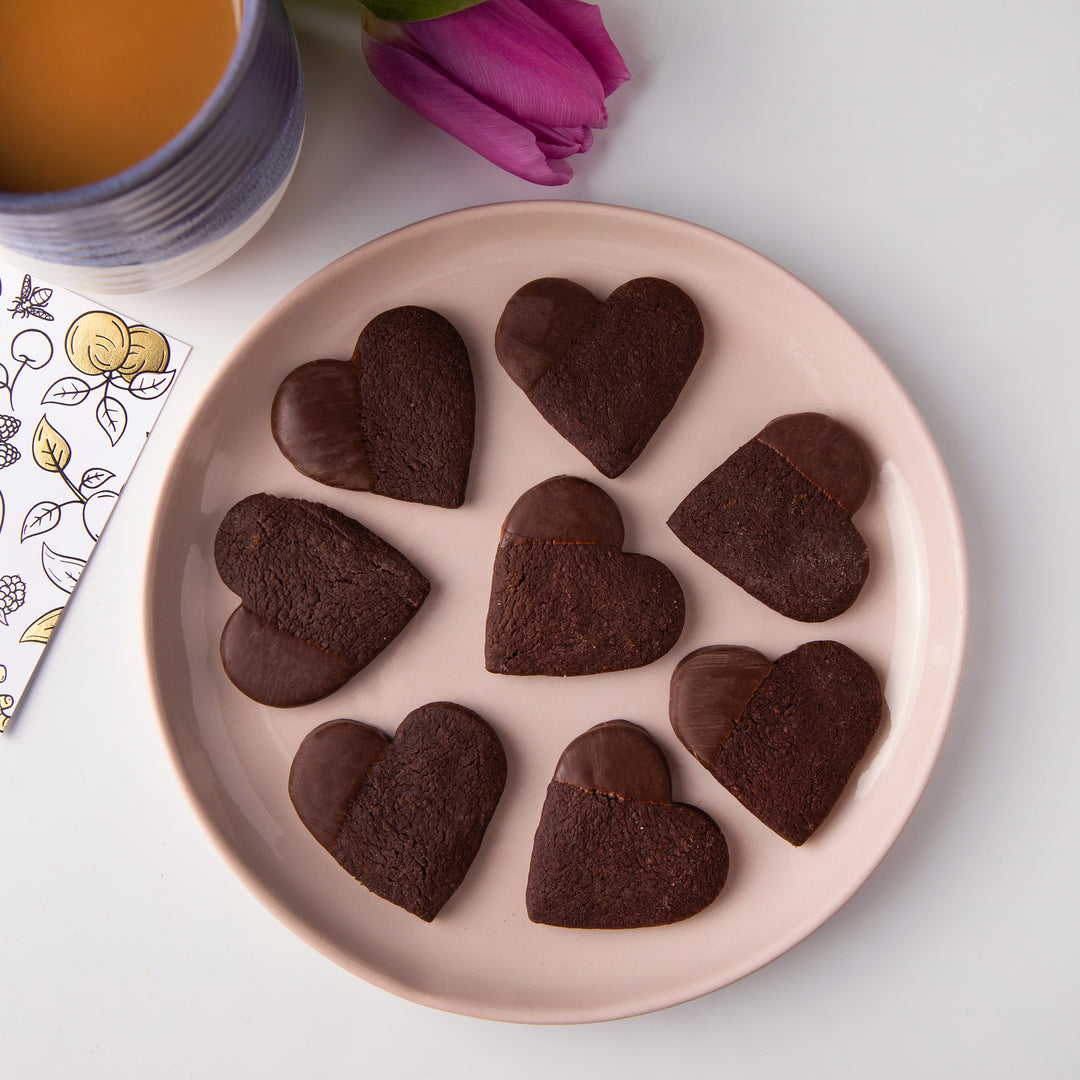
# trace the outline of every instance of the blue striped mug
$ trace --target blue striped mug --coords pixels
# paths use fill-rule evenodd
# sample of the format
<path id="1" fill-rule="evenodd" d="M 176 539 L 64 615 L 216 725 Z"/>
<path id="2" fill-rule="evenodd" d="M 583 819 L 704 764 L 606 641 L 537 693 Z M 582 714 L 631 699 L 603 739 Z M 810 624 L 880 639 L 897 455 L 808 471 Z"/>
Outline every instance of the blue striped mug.
<path id="1" fill-rule="evenodd" d="M 175 137 L 150 156 L 112 177 L 78 187 L 42 192 L 0 191 L 0 254 L 55 282 L 89 292 L 130 292 L 169 287 L 191 279 L 219 264 L 246 243 L 267 220 L 285 192 L 298 156 L 305 120 L 304 85 L 297 45 L 281 0 L 243 0 L 236 44 L 222 78 L 201 108 Z"/>

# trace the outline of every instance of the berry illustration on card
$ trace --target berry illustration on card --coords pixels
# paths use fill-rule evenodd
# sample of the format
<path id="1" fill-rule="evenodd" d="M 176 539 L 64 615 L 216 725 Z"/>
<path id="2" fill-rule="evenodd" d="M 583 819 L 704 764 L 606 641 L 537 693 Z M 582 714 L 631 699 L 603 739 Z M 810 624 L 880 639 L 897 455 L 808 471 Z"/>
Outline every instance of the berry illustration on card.
<path id="1" fill-rule="evenodd" d="M 39 280 L 37 276 L 0 261 L 0 732 L 7 726 L 97 542 L 190 347 L 164 333 L 118 313 L 102 309 L 91 300 Z"/>

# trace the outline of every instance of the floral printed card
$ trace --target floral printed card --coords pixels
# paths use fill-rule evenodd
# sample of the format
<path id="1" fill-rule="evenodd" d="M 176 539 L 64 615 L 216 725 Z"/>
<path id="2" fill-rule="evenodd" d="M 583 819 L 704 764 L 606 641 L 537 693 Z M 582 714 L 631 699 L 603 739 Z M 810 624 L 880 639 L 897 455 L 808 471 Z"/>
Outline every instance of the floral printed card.
<path id="1" fill-rule="evenodd" d="M 16 267 L 0 262 L 0 732 L 13 714 L 116 501 L 190 347 L 154 329 L 98 306 L 78 294 L 51 286 Z"/>

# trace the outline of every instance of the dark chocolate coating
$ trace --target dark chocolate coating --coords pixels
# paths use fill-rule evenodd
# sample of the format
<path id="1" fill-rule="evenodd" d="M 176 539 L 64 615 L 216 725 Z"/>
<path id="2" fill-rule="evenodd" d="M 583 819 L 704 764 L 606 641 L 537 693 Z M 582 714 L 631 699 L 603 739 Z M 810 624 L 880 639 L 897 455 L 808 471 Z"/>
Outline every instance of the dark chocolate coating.
<path id="1" fill-rule="evenodd" d="M 264 705 L 279 708 L 291 708 L 320 700 L 339 688 L 355 675 L 357 670 L 350 662 L 259 617 L 241 605 L 227 620 L 220 637 L 220 656 L 224 670 L 232 683 L 246 696 Z"/>
<path id="2" fill-rule="evenodd" d="M 359 406 L 359 382 L 354 364 L 348 361 L 321 359 L 300 366 L 289 373 L 279 386 L 271 406 L 271 432 L 280 450 L 296 469 L 307 476 L 329 486 L 369 492 L 375 484 L 375 475 L 367 456 Z"/>
<path id="3" fill-rule="evenodd" d="M 624 720 L 612 720 L 595 726 L 573 740 L 563 752 L 556 767 L 554 779 L 587 790 L 598 791 L 621 798 L 664 803 L 672 802 L 670 770 L 662 751 L 640 726 Z"/>
<path id="4" fill-rule="evenodd" d="M 678 738 L 703 765 L 711 766 L 745 706 L 765 677 L 771 673 L 774 664 L 756 650 L 738 646 L 713 646 L 695 650 L 680 661 L 671 677 L 669 705 L 671 723 Z"/>
<path id="5" fill-rule="evenodd" d="M 870 560 L 864 540 L 839 501 L 823 490 L 758 435 L 738 449 L 689 493 L 672 514 L 667 523 L 680 540 L 696 554 L 766 605 L 791 618 L 808 622 L 820 622 L 841 614 L 855 601 L 869 574 Z M 850 499 L 856 497 L 863 481 L 849 482 L 830 473 L 833 485 Z M 808 470 L 819 475 L 830 470 L 821 467 L 825 452 L 810 455 Z"/>
<path id="6" fill-rule="evenodd" d="M 871 464 L 865 448 L 853 431 L 833 418 L 815 411 L 782 416 L 772 421 L 758 434 L 757 439 L 776 450 L 825 494 L 836 500 L 850 516 L 864 503 L 869 492 L 872 478 Z"/>
<path id="7" fill-rule="evenodd" d="M 620 545 L 599 542 L 622 534 L 621 520 L 614 502 L 588 482 L 558 477 L 526 492 L 511 511 L 496 553 L 486 629 L 485 660 L 488 671 L 512 675 L 584 675 L 637 667 L 653 662 L 673 647 L 681 632 L 685 614 L 684 596 L 674 576 L 662 563 L 646 555 L 622 552 Z M 516 533 L 508 544 L 505 530 L 516 525 L 528 535 Z M 551 521 L 544 516 L 547 495 L 551 495 Z M 531 534 L 553 538 L 532 541 Z"/>
<path id="8" fill-rule="evenodd" d="M 473 711 L 451 702 L 434 702 L 411 712 L 402 722 L 386 749 L 372 764 L 347 807 L 345 818 L 330 849 L 337 862 L 372 892 L 430 923 L 457 889 L 474 860 L 506 783 L 506 758 L 495 730 Z"/>
<path id="9" fill-rule="evenodd" d="M 715 709 L 716 736 L 710 740 L 703 734 L 715 672 L 746 663 L 745 650 L 723 645 L 697 651 L 673 675 L 671 720 L 674 730 L 716 778 L 757 817 L 794 846 L 802 845 L 829 815 L 866 751 L 880 723 L 883 703 L 879 680 L 871 666 L 853 650 L 835 641 L 815 641 L 804 644 L 778 659 L 734 717 L 729 716 L 732 700 L 720 694 Z M 711 743 L 717 747 L 711 760 L 694 749 Z"/>
<path id="10" fill-rule="evenodd" d="M 642 729 L 623 720 L 597 725 L 573 741 L 564 752 L 549 787 L 535 837 L 526 894 L 527 911 L 532 922 L 579 929 L 619 929 L 670 924 L 698 913 L 716 898 L 727 879 L 728 853 L 725 837 L 714 821 L 699 808 L 671 801 L 669 772 L 662 752 Z M 627 794 L 608 792 L 612 786 Z"/>
<path id="11" fill-rule="evenodd" d="M 241 500 L 227 512 L 215 536 L 215 562 L 223 582 L 238 595 L 248 614 L 230 622 L 221 642 L 226 672 L 248 696 L 268 704 L 304 704 L 326 694 L 368 664 L 409 622 L 430 590 L 428 581 L 405 556 L 361 524 L 326 505 L 258 493 Z M 265 633 L 253 630 L 253 619 L 266 624 Z M 286 644 L 281 633 L 299 640 L 296 646 Z"/>
<path id="12" fill-rule="evenodd" d="M 306 736 L 294 756 L 288 780 L 289 796 L 300 819 L 324 848 L 331 852 L 346 819 L 348 809 L 371 768 L 391 742 L 385 734 L 371 725 L 348 719 L 326 721 Z"/>
<path id="13" fill-rule="evenodd" d="M 623 283 L 601 304 L 576 282 L 546 278 L 525 285 L 508 301 L 496 335 L 496 352 L 502 365 L 527 394 L 541 415 L 607 477 L 617 477 L 637 458 L 673 406 L 700 355 L 704 340 L 703 324 L 696 305 L 682 289 L 663 279 L 644 277 Z"/>
<path id="14" fill-rule="evenodd" d="M 624 529 L 621 514 L 613 499 L 597 486 L 579 478 L 564 475 L 551 478 L 531 488 L 517 500 L 504 521 L 500 543 L 504 545 L 535 541 L 550 541 L 558 543 L 590 543 L 604 546 L 621 548 L 624 538 Z"/>
<path id="15" fill-rule="evenodd" d="M 386 310 L 371 320 L 360 334 L 349 361 L 320 360 L 299 366 L 280 384 L 271 409 L 271 433 L 284 455 L 303 474 L 331 486 L 372 492 L 397 499 L 445 507 L 459 507 L 464 500 L 474 437 L 475 403 L 472 373 L 467 349 L 456 328 L 440 314 L 423 307 L 407 306 Z"/>
<path id="16" fill-rule="evenodd" d="M 564 278 L 546 277 L 529 282 L 515 293 L 507 303 L 496 329 L 495 348 L 499 361 L 517 385 L 528 392 L 555 361 L 565 355 L 581 328 L 602 304 L 585 286 Z"/>

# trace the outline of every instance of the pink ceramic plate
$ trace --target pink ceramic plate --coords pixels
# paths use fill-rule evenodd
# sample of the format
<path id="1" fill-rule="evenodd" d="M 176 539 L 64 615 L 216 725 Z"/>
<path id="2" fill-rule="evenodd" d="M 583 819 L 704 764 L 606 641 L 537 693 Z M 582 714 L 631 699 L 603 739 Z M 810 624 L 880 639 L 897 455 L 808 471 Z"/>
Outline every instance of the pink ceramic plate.
<path id="1" fill-rule="evenodd" d="M 533 1022 L 577 1022 L 615 1018 L 661 1008 L 722 987 L 770 961 L 814 930 L 848 899 L 890 847 L 922 792 L 943 738 L 958 681 L 966 626 L 966 574 L 962 535 L 947 475 L 926 427 L 886 367 L 844 320 L 800 282 L 755 252 L 701 227 L 637 210 L 559 201 L 491 205 L 435 217 L 373 241 L 318 272 L 270 312 L 237 349 L 196 413 L 174 461 L 160 501 L 146 580 L 146 634 L 163 730 L 194 807 L 231 866 L 281 920 L 330 958 L 372 983 L 417 1002 L 480 1017 Z M 216 526 L 232 502 L 257 490 L 324 501 L 361 520 L 408 554 L 434 583 L 430 597 L 412 624 L 366 671 L 321 703 L 290 711 L 268 710 L 242 697 L 223 676 L 218 657 L 219 631 L 236 602 L 217 577 L 211 555 Z M 500 731 L 510 761 L 507 789 L 475 863 L 459 891 L 430 926 L 372 895 L 339 868 L 296 818 L 285 789 L 291 757 L 304 735 L 325 719 L 354 716 L 392 732 L 410 709 L 440 698 L 474 707 Z M 700 805 L 723 826 L 733 855 L 728 885 L 717 901 L 699 916 L 670 927 L 608 932 L 571 931 L 530 924 L 523 903 L 531 843 L 549 778 L 561 749 L 586 727 L 620 716 L 648 727 L 670 758 L 676 799 Z M 693 648 L 712 643 L 750 644 L 772 657 L 818 636 L 842 640 L 873 662 L 882 677 L 889 709 L 871 751 L 828 821 L 803 848 L 794 849 L 746 812 L 678 744 L 667 721 L 668 681 L 675 663 Z M 466 505 L 444 510 L 325 488 L 293 471 L 271 441 L 268 413 L 275 387 L 289 369 L 312 358 L 348 356 L 358 331 L 379 311 L 401 304 L 429 305 L 455 322 L 470 348 L 477 387 L 478 429 Z M 650 553 L 670 565 L 687 592 L 687 625 L 675 650 L 646 669 L 575 679 L 502 677 L 484 671 L 483 636 L 492 562 L 502 517 L 525 488 L 560 472 L 595 480 L 617 500 L 626 521 L 627 550 Z M 819 627 L 793 623 L 752 599 L 685 549 L 664 524 L 672 509 L 699 479 L 777 414 L 811 409 L 831 412 L 861 432 L 875 460 L 875 489 L 855 518 L 873 553 L 871 580 L 849 612 Z M 639 274 L 667 277 L 692 293 L 704 315 L 707 347 L 682 396 L 642 456 L 616 481 L 605 480 L 546 424 L 496 363 L 491 340 L 504 303 L 518 285 L 544 274 L 572 277 L 602 295 Z"/>

